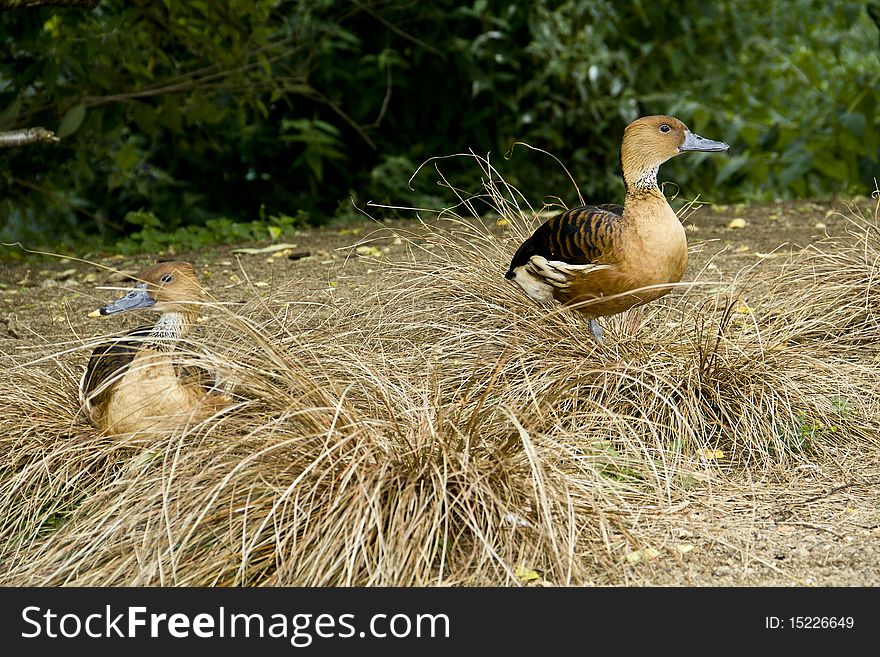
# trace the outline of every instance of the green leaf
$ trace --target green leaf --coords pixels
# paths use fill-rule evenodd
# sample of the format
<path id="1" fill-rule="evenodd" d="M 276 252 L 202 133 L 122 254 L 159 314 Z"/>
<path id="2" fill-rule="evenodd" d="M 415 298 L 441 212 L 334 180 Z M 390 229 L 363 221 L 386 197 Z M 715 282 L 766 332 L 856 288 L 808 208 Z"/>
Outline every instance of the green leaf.
<path id="1" fill-rule="evenodd" d="M 130 142 L 122 146 L 117 153 L 116 158 L 117 166 L 123 171 L 128 171 L 134 168 L 140 160 L 140 153 L 136 145 Z"/>
<path id="2" fill-rule="evenodd" d="M 835 158 L 829 155 L 821 154 L 814 159 L 813 164 L 813 169 L 824 175 L 840 181 L 846 180 L 848 177 L 849 168 L 846 162 Z"/>
<path id="3" fill-rule="evenodd" d="M 15 123 L 21 109 L 21 98 L 16 98 L 7 108 L 0 113 L 0 130 L 5 130 L 11 128 Z"/>
<path id="4" fill-rule="evenodd" d="M 56 136 L 60 139 L 70 136 L 80 128 L 85 116 L 86 108 L 82 102 L 70 108 L 62 119 L 56 132 Z"/>

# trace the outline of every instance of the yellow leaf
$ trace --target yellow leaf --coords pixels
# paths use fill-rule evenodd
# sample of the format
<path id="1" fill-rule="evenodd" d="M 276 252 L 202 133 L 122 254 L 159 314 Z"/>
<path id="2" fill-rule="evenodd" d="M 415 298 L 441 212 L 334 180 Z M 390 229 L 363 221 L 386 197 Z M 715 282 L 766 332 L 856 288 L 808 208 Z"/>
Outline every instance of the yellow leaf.
<path id="1" fill-rule="evenodd" d="M 707 460 L 723 459 L 725 455 L 724 451 L 719 449 L 711 450 L 698 449 L 697 452 L 698 455 Z"/>
<path id="2" fill-rule="evenodd" d="M 282 231 L 280 227 L 276 226 L 268 226 L 268 230 L 271 240 L 277 239 L 281 235 Z"/>
<path id="3" fill-rule="evenodd" d="M 287 243 L 281 243 L 259 248 L 250 248 L 252 247 L 234 249 L 229 252 L 232 253 L 238 253 L 251 255 L 272 253 L 286 249 L 296 248 L 297 244 Z"/>
<path id="4" fill-rule="evenodd" d="M 355 248 L 356 254 L 363 256 L 367 256 L 379 258 L 384 255 L 383 251 L 376 247 L 372 246 L 362 245 Z"/>
<path id="5" fill-rule="evenodd" d="M 496 225 L 501 226 L 505 226 L 509 225 L 509 221 L 506 218 L 502 217 L 496 221 Z"/>
<path id="6" fill-rule="evenodd" d="M 625 558 L 631 563 L 636 563 L 642 561 L 643 559 L 647 561 L 655 559 L 660 556 L 660 552 L 654 548 L 650 547 L 645 548 L 628 553 Z"/>
<path id="7" fill-rule="evenodd" d="M 740 229 L 746 227 L 747 223 L 744 219 L 740 218 L 736 218 L 728 223 L 728 228 L 733 229 Z"/>
<path id="8" fill-rule="evenodd" d="M 515 575 L 522 582 L 528 582 L 534 580 L 540 579 L 540 574 L 534 570 L 525 566 L 521 565 L 517 569 Z"/>

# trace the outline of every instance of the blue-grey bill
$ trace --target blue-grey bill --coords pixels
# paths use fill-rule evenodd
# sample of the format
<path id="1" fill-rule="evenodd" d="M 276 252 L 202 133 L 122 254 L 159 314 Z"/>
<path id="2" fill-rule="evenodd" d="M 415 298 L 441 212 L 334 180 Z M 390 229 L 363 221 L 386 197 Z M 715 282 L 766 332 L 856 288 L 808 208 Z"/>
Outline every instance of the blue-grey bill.
<path id="1" fill-rule="evenodd" d="M 684 142 L 679 147 L 680 151 L 717 152 L 729 150 L 729 145 L 725 143 L 708 139 L 686 130 Z"/>
<path id="2" fill-rule="evenodd" d="M 141 283 L 128 292 L 124 297 L 104 306 L 100 310 L 100 315 L 107 315 L 130 310 L 146 308 L 154 305 L 157 302 L 148 294 L 145 283 Z"/>

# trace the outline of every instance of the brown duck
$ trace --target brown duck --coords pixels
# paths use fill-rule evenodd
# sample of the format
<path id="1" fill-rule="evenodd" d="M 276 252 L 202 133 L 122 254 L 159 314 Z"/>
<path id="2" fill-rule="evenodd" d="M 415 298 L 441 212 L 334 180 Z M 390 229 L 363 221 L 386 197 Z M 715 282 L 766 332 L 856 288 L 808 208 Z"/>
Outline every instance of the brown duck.
<path id="1" fill-rule="evenodd" d="M 656 299 L 669 292 L 684 274 L 688 258 L 685 230 L 656 183 L 660 164 L 686 151 L 716 152 L 729 150 L 728 144 L 704 138 L 690 131 L 684 123 L 672 117 L 660 115 L 639 118 L 626 127 L 621 147 L 620 158 L 625 188 L 624 205 L 587 205 L 569 210 L 553 217 L 538 228 L 519 248 L 513 258 L 506 276 L 518 284 L 529 297 L 539 302 L 556 300 L 581 312 L 588 318 L 590 333 L 601 343 L 602 332 L 596 318 L 615 314 Z"/>
<path id="2" fill-rule="evenodd" d="M 88 420 L 97 428 L 117 433 L 125 433 L 159 429 L 190 420 L 198 420 L 230 402 L 226 396 L 211 391 L 205 380 L 207 372 L 200 368 L 188 367 L 181 363 L 180 341 L 196 323 L 205 294 L 191 265 L 183 262 L 162 262 L 150 267 L 137 277 L 140 282 L 123 297 L 90 314 L 103 316 L 135 310 L 147 309 L 161 312 L 155 325 L 140 328 L 106 342 L 94 349 L 80 384 L 80 400 Z"/>

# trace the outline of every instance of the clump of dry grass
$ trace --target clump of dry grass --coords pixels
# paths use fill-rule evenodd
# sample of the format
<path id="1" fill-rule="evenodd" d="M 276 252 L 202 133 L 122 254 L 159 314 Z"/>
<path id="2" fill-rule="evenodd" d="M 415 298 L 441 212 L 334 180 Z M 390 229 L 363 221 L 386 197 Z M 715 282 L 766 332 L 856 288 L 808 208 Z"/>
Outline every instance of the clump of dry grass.
<path id="1" fill-rule="evenodd" d="M 826 238 L 809 246 L 780 273 L 772 293 L 778 298 L 790 297 L 790 303 L 780 303 L 772 318 L 780 331 L 791 334 L 790 339 L 802 342 L 822 342 L 827 353 L 863 361 L 878 354 L 877 338 L 880 331 L 880 226 L 877 221 L 880 204 L 880 192 L 876 192 L 876 205 L 866 211 L 853 204 L 846 213 L 836 213 L 847 227 L 844 234 Z"/>
<path id="2" fill-rule="evenodd" d="M 400 377 L 395 381 L 351 369 L 347 382 L 323 371 L 324 364 L 346 362 L 344 354 L 332 354 L 304 343 L 278 345 L 253 335 L 239 342 L 238 362 L 227 371 L 241 404 L 223 416 L 154 440 L 76 508 L 68 521 L 24 550 L 4 555 L 14 582 L 93 584 L 388 584 L 463 583 L 516 581 L 517 566 L 538 567 L 556 582 L 583 581 L 603 573 L 595 562 L 608 559 L 601 534 L 614 526 L 613 505 L 599 504 L 601 493 L 586 495 L 568 482 L 569 473 L 541 453 L 547 447 L 519 434 L 517 418 L 504 419 L 503 439 L 476 437 L 465 419 L 437 403 L 437 384 Z M 231 323 L 242 330 L 245 320 L 233 316 Z"/>
<path id="3" fill-rule="evenodd" d="M 153 436 L 105 437 L 76 421 L 74 372 L 67 368 L 52 377 L 63 384 L 46 397 L 47 377 L 35 368 L 21 368 L 0 389 L 11 402 L 0 418 L 4 467 L 0 472 L 0 511 L 6 584 L 151 585 L 348 585 L 513 584 L 522 568 L 536 569 L 549 584 L 619 583 L 622 555 L 646 543 L 634 519 L 642 509 L 667 507 L 688 493 L 724 485 L 725 472 L 783 473 L 795 463 L 834 459 L 841 446 L 878 441 L 877 374 L 853 356 L 851 345 L 878 338 L 873 316 L 856 314 L 876 273 L 876 259 L 852 255 L 853 242 L 835 242 L 788 264 L 786 275 L 759 289 L 737 278 L 719 293 L 705 275 L 659 302 L 608 320 L 605 345 L 596 345 L 579 318 L 566 309 L 537 307 L 501 276 L 516 246 L 536 224 L 536 212 L 483 161 L 486 194 L 461 199 L 436 222 L 405 235 L 412 257 L 378 266 L 379 271 L 320 307 L 300 304 L 297 289 L 279 289 L 235 312 L 218 307 L 191 352 L 210 351 L 237 403 L 205 421 Z M 790 292 L 809 271 L 817 283 L 811 309 Z M 478 219 L 488 208 L 508 224 L 509 235 L 500 237 Z M 815 332 L 819 316 L 832 323 L 835 330 Z M 834 294 L 820 289 L 823 276 L 833 279 Z"/>

